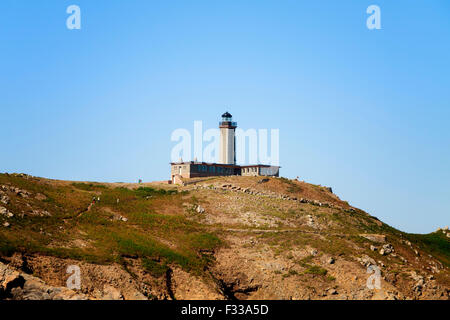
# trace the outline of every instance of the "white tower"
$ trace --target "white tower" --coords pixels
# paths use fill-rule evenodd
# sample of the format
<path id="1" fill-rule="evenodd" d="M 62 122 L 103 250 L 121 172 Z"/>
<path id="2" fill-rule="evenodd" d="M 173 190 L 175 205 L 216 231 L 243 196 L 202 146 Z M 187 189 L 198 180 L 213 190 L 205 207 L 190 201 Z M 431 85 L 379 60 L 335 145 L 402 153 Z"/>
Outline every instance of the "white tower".
<path id="1" fill-rule="evenodd" d="M 227 112 L 222 115 L 222 120 L 219 124 L 220 131 L 221 135 L 220 146 L 220 164 L 229 164 L 236 165 L 235 148 L 235 130 L 237 127 L 237 123 L 232 121 L 232 115 Z"/>

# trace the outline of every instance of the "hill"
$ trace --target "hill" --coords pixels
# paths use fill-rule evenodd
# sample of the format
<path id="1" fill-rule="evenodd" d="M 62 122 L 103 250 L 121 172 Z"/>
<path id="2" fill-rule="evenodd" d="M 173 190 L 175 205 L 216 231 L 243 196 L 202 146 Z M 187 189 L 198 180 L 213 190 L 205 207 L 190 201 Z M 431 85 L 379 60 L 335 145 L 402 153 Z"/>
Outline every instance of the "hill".
<path id="1" fill-rule="evenodd" d="M 20 174 L 0 174 L 0 299 L 293 299 L 449 299 L 450 233 L 446 229 L 423 235 L 405 233 L 391 227 L 336 196 L 330 188 L 282 178 L 240 177 L 220 177 L 186 180 L 183 186 L 154 183 L 136 184 L 57 181 Z M 71 265 L 80 266 L 81 289 L 69 290 L 64 288 L 69 275 L 66 270 Z M 369 289 L 366 284 L 370 265 L 381 270 L 381 289 Z"/>

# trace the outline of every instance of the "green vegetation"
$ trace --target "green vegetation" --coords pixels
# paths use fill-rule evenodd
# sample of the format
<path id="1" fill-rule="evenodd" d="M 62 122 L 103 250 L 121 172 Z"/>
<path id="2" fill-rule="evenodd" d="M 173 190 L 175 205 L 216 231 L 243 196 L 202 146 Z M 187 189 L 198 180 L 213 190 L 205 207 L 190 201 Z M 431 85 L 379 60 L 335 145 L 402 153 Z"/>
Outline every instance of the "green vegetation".
<path id="1" fill-rule="evenodd" d="M 100 189 L 104 189 L 108 188 L 106 186 L 101 184 L 87 183 L 72 183 L 72 187 L 73 186 L 78 189 L 86 191 L 94 191 Z"/>
<path id="2" fill-rule="evenodd" d="M 296 270 L 290 269 L 288 273 L 290 275 L 298 275 L 298 272 Z"/>
<path id="3" fill-rule="evenodd" d="M 428 251 L 432 255 L 440 260 L 445 266 L 450 267 L 450 242 L 448 237 L 444 234 L 439 231 L 428 234 L 405 234 L 406 238 L 414 244 L 418 246 L 423 250 Z"/>
<path id="4" fill-rule="evenodd" d="M 146 271 L 148 272 L 155 277 L 160 277 L 166 274 L 168 270 L 168 267 L 166 263 L 161 264 L 161 262 L 150 259 L 144 257 L 143 259 L 142 257 L 142 264 Z"/>
<path id="5" fill-rule="evenodd" d="M 44 210 L 50 212 L 51 216 L 26 215 L 26 218 L 14 217 L 10 219 L 11 227 L 0 229 L 0 255 L 9 256 L 15 252 L 36 253 L 63 258 L 68 258 L 101 264 L 115 262 L 126 264 L 126 257 L 139 258 L 146 271 L 156 276 L 162 276 L 170 265 L 175 265 L 193 273 L 201 273 L 212 260 L 205 252 L 213 250 L 222 243 L 218 236 L 206 230 L 203 226 L 186 218 L 183 202 L 191 202 L 186 192 L 180 193 L 175 189 L 157 189 L 149 187 L 130 189 L 121 187 L 115 188 L 95 183 L 50 183 L 44 180 L 0 174 L 0 184 L 13 185 L 31 192 L 45 195 L 45 199 L 39 200 L 29 197 L 25 202 L 17 198 L 6 207 L 12 212 L 29 212 L 33 210 Z M 93 196 L 101 198 L 90 207 Z M 126 223 L 116 217 L 127 217 Z"/>
<path id="6" fill-rule="evenodd" d="M 135 194 L 139 197 L 144 198 L 149 196 L 160 195 L 171 195 L 176 194 L 179 192 L 175 189 L 168 190 L 162 189 L 156 189 L 149 187 L 139 187 L 139 188 L 135 190 Z"/>
<path id="7" fill-rule="evenodd" d="M 310 255 L 296 262 L 298 263 L 298 264 L 304 268 L 305 268 L 304 274 L 311 274 L 324 276 L 329 272 L 325 269 L 319 266 L 312 264 L 312 259 L 313 261 L 314 256 Z M 331 280 L 328 277 L 327 280 Z"/>
<path id="8" fill-rule="evenodd" d="M 197 249 L 207 250 L 211 250 L 217 247 L 221 244 L 221 240 L 215 235 L 210 233 L 201 233 L 197 234 L 190 234 L 186 237 L 187 239 L 190 243 L 192 248 Z"/>
<path id="9" fill-rule="evenodd" d="M 280 180 L 286 184 L 288 184 L 289 185 L 287 189 L 288 192 L 293 193 L 298 193 L 302 191 L 301 187 L 294 182 L 289 179 L 282 177 L 280 177 Z"/>
<path id="10" fill-rule="evenodd" d="M 327 270 L 319 266 L 313 265 L 307 268 L 305 272 L 307 274 L 312 274 L 324 276 L 327 274 Z"/>
<path id="11" fill-rule="evenodd" d="M 331 282 L 336 280 L 336 278 L 330 275 L 328 275 L 326 279 L 327 281 Z"/>

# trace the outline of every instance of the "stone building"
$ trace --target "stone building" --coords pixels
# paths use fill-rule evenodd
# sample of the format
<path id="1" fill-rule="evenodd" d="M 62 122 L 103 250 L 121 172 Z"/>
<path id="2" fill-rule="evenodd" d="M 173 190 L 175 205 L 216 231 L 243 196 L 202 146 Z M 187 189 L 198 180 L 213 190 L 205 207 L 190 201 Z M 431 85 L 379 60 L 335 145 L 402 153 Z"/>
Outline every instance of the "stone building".
<path id="1" fill-rule="evenodd" d="M 170 182 L 176 184 L 180 182 L 182 178 L 190 178 L 216 176 L 229 176 L 233 175 L 252 176 L 279 176 L 279 166 L 275 166 L 260 164 L 240 166 L 236 164 L 236 153 L 235 130 L 237 127 L 237 123 L 232 121 L 232 115 L 227 112 L 222 115 L 222 120 L 219 124 L 220 132 L 220 156 L 219 154 L 220 163 L 210 163 L 193 161 L 183 162 L 183 161 L 171 163 L 171 178 Z"/>

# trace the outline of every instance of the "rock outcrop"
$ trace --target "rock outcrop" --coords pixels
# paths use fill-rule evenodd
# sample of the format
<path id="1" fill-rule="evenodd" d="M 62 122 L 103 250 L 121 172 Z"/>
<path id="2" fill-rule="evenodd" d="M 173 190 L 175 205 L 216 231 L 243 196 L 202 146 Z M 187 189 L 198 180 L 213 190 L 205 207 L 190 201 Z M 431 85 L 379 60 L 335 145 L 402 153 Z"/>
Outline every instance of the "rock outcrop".
<path id="1" fill-rule="evenodd" d="M 87 300 L 87 296 L 76 292 L 65 287 L 56 287 L 47 285 L 40 279 L 25 273 L 17 271 L 2 263 L 0 263 L 0 300 L 78 300 Z"/>

